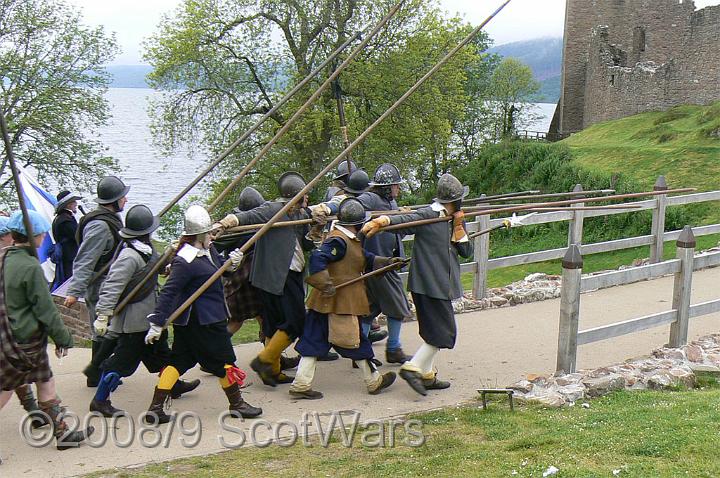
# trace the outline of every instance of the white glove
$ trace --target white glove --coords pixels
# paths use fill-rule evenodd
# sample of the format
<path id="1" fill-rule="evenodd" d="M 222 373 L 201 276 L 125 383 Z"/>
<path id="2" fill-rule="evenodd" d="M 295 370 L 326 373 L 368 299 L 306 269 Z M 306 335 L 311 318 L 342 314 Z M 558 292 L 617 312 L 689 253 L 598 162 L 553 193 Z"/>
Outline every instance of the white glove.
<path id="1" fill-rule="evenodd" d="M 145 344 L 152 344 L 158 340 L 161 335 L 163 331 L 163 327 L 153 324 L 152 324 L 146 335 L 145 340 Z"/>
<path id="2" fill-rule="evenodd" d="M 100 314 L 97 318 L 93 323 L 93 327 L 95 331 L 98 336 L 103 336 L 107 333 L 109 320 L 110 320 L 110 315 Z"/>
<path id="3" fill-rule="evenodd" d="M 243 252 L 238 248 L 228 253 L 232 265 L 231 269 L 234 271 L 238 269 L 242 263 L 244 256 Z"/>

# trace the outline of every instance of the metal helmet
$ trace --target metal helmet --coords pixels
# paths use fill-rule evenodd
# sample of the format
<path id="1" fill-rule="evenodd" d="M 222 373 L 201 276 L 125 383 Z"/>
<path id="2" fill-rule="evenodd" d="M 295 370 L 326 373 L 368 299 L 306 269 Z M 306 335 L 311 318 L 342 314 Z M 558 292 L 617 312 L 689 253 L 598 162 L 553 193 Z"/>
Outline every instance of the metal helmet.
<path id="1" fill-rule="evenodd" d="M 340 203 L 337 216 L 338 218 L 338 224 L 343 225 L 360 225 L 370 219 L 370 213 L 365 211 L 365 209 L 358 199 L 352 198 L 346 198 Z"/>
<path id="2" fill-rule="evenodd" d="M 280 200 L 283 202 L 287 202 L 295 196 L 305 187 L 306 183 L 303 177 L 297 172 L 290 171 L 283 174 L 278 181 L 278 188 L 280 195 Z"/>
<path id="3" fill-rule="evenodd" d="M 389 185 L 400 184 L 402 180 L 398 168 L 392 164 L 388 163 L 384 163 L 377 168 L 373 177 L 373 181 L 368 184 L 371 186 L 385 186 Z"/>
<path id="4" fill-rule="evenodd" d="M 338 180 L 345 182 L 350 174 L 358 169 L 356 165 L 351 159 L 350 163 L 350 167 L 348 168 L 348 160 L 344 160 L 337 166 L 336 175 L 333 179 Z"/>
<path id="5" fill-rule="evenodd" d="M 125 185 L 117 176 L 106 176 L 100 180 L 97 186 L 97 197 L 93 200 L 98 204 L 111 204 L 126 196 L 130 189 L 130 187 Z"/>
<path id="6" fill-rule="evenodd" d="M 207 210 L 203 207 L 199 205 L 191 205 L 186 211 L 184 217 L 184 229 L 181 235 L 188 236 L 206 233 L 212 229 L 213 223 Z"/>
<path id="7" fill-rule="evenodd" d="M 325 202 L 327 202 L 337 195 L 337 193 L 341 191 L 341 188 L 334 186 L 330 186 L 327 190 L 324 199 Z"/>
<path id="8" fill-rule="evenodd" d="M 239 194 L 238 209 L 241 211 L 248 211 L 257 207 L 263 204 L 265 200 L 260 192 L 253 188 L 248 186 Z"/>
<path id="9" fill-rule="evenodd" d="M 358 169 L 350 174 L 347 180 L 347 183 L 343 190 L 349 193 L 354 194 L 361 194 L 367 190 L 369 185 L 369 177 L 367 173 L 362 169 Z"/>
<path id="10" fill-rule="evenodd" d="M 437 196 L 434 200 L 440 203 L 450 203 L 464 199 L 469 193 L 469 186 L 463 186 L 459 180 L 451 174 L 445 173 L 439 178 L 437 185 L 437 190 L 436 192 Z"/>
<path id="11" fill-rule="evenodd" d="M 160 221 L 159 217 L 153 215 L 152 211 L 146 205 L 135 205 L 127 213 L 125 219 L 125 227 L 119 230 L 119 235 L 124 238 L 127 239 L 143 236 L 151 233 L 158 228 Z"/>

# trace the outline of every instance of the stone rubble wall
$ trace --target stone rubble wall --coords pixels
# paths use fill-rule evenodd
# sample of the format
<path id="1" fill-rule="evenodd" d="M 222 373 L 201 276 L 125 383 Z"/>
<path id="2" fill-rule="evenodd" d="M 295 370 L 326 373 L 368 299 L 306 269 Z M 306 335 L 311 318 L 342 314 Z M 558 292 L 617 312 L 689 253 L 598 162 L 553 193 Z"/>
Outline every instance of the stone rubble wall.
<path id="1" fill-rule="evenodd" d="M 662 348 L 654 350 L 651 356 L 631 359 L 619 364 L 568 374 L 562 372 L 549 375 L 536 375 L 532 374 L 508 387 L 515 391 L 515 397 L 521 401 L 541 404 L 552 407 L 571 406 L 580 400 L 602 396 L 616 390 L 660 390 L 681 387 L 691 388 L 697 384 L 697 374 L 708 374 L 720 376 L 720 333 L 702 337 L 680 348 Z"/>
<path id="2" fill-rule="evenodd" d="M 89 314 L 87 308 L 83 302 L 77 302 L 72 308 L 68 308 L 63 305 L 64 297 L 53 296 L 53 300 L 60 314 L 63 321 L 70 331 L 76 344 L 79 342 L 91 339 L 91 333 L 89 321 Z"/>

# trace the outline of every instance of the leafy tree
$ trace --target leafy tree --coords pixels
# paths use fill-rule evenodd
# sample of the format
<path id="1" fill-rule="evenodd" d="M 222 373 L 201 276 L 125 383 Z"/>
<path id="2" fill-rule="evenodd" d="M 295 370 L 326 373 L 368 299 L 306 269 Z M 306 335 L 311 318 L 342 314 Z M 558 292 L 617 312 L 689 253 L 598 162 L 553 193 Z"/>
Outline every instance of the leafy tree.
<path id="1" fill-rule="evenodd" d="M 102 66 L 113 59 L 118 50 L 114 37 L 105 33 L 101 27 L 91 28 L 83 25 L 80 13 L 61 0 L 0 0 L 0 107 L 8 122 L 14 152 L 21 164 L 35 168 L 39 181 L 44 182 L 51 178 L 54 183 L 79 187 L 95 183 L 98 175 L 114 166 L 114 160 L 104 155 L 102 144 L 95 137 L 98 126 L 105 124 L 108 118 L 108 105 L 103 96 L 110 81 Z M 0 201 L 13 202 L 13 186 L 7 159 L 3 153 L 0 165 Z"/>
<path id="2" fill-rule="evenodd" d="M 396 0 L 262 0 L 187 0 L 174 12 L 166 17 L 146 45 L 146 59 L 156 68 L 150 79 L 152 86 L 166 91 L 161 100 L 152 106 L 155 138 L 169 151 L 184 142 L 197 143 L 214 155 L 235 139 L 290 88 L 358 30 L 376 23 Z M 487 37 L 481 36 L 477 42 L 463 50 L 354 152 L 353 158 L 371 173 L 380 162 L 394 161 L 410 180 L 411 189 L 417 190 L 455 164 L 454 125 L 463 120 L 471 97 L 466 86 L 470 70 L 488 74 L 480 65 L 488 59 L 480 54 L 488 45 Z M 351 141 L 361 133 L 470 30 L 457 19 L 442 18 L 433 2 L 408 0 L 385 30 L 378 35 L 340 77 Z M 311 178 L 342 149 L 335 99 L 329 89 L 258 165 L 248 180 L 270 197 L 274 192 L 275 179 L 285 170 L 294 169 Z M 298 108 L 330 72 L 322 74 L 222 164 L 215 176 L 214 195 Z"/>
<path id="3" fill-rule="evenodd" d="M 519 60 L 512 58 L 505 58 L 499 64 L 492 74 L 489 89 L 489 93 L 492 99 L 495 111 L 495 130 L 498 137 L 505 138 L 514 134 L 518 127 L 534 119 L 533 106 L 530 102 L 532 96 L 539 92 L 540 84 L 534 80 L 532 70 Z"/>

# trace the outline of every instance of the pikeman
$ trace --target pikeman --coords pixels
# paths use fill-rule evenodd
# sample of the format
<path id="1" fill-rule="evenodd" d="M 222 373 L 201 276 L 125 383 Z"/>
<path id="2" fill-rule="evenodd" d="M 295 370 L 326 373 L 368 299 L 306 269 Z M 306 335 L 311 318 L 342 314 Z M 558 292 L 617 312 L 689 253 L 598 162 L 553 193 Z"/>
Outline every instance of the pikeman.
<path id="1" fill-rule="evenodd" d="M 386 362 L 401 364 L 411 358 L 404 353 L 400 340 L 401 326 L 405 317 L 411 316 L 408 300 L 398 271 L 391 271 L 381 276 L 370 277 L 365 281 L 370 302 L 370 313 L 362 319 L 365 333 L 369 333 L 371 325 L 377 316 L 382 312 L 387 317 L 388 339 L 386 345 Z M 367 211 L 398 210 L 396 199 L 399 195 L 401 178 L 398 168 L 392 164 L 386 163 L 378 167 L 370 184 L 371 189 L 357 197 Z M 390 257 L 405 258 L 402 240 L 403 234 L 392 232 L 382 232 L 365 240 L 364 248 L 374 254 Z"/>
<path id="2" fill-rule="evenodd" d="M 111 355 L 116 343 L 117 337 L 112 331 L 104 336 L 97 335 L 92 324 L 97 318 L 96 309 L 100 288 L 107 275 L 108 265 L 113 261 L 120 240 L 119 231 L 123 226 L 122 220 L 119 214 L 124 208 L 130 188 L 115 176 L 106 176 L 98 183 L 95 201 L 99 206 L 80 220 L 77 231 L 77 240 L 79 247 L 73 266 L 73 274 L 64 303 L 65 307 L 72 307 L 80 296 L 84 296 L 89 315 L 92 338 L 92 348 L 91 363 L 83 370 L 87 378 L 87 387 L 96 387 L 100 378 L 100 364 Z"/>
<path id="3" fill-rule="evenodd" d="M 229 311 L 228 332 L 232 335 L 238 331 L 246 320 L 256 318 L 261 325 L 262 321 L 261 312 L 262 305 L 259 298 L 259 292 L 250 282 L 250 276 L 254 259 L 254 246 L 245 253 L 243 262 L 240 267 L 229 276 L 223 278 L 225 296 Z M 254 209 L 266 202 L 261 193 L 251 187 L 245 187 L 239 196 L 238 207 L 233 211 L 237 213 Z M 221 237 L 213 243 L 220 254 L 226 254 L 233 250 L 242 246 L 255 232 L 251 231 L 247 233 L 228 238 Z"/>
<path id="4" fill-rule="evenodd" d="M 56 387 L 47 352 L 48 336 L 54 341 L 56 357 L 62 358 L 73 344 L 72 336 L 64 324 L 50 294 L 41 266 L 31 252 L 30 240 L 34 241 L 34 248 L 40 247 L 50 227 L 49 221 L 31 209 L 28 213 L 33 237 L 28 237 L 21 211 L 14 213 L 7 224 L 16 245 L 0 249 L 0 410 L 5 405 L 19 387 L 35 383 L 38 389 L 38 406 L 51 422 L 58 449 L 62 450 L 74 447 L 93 433 L 94 429 L 91 425 L 84 430 L 69 431 L 63 419 L 64 409 L 56 392 Z"/>
<path id="5" fill-rule="evenodd" d="M 240 388 L 245 378 L 245 373 L 235 365 L 236 358 L 227 328 L 227 310 L 221 281 L 216 279 L 173 324 L 174 337 L 170 360 L 162 371 L 145 419 L 149 423 L 167 423 L 171 417 L 165 413 L 164 403 L 170 398 L 173 388 L 180 376 L 199 363 L 203 368 L 219 378 L 220 384 L 228 399 L 230 411 L 244 418 L 254 418 L 262 414 L 262 409 L 252 406 L 243 400 Z M 184 230 L 180 239 L 176 255 L 172 262 L 170 275 L 160 294 L 154 312 L 147 317 L 151 324 L 145 339 L 146 343 L 152 344 L 162 337 L 168 317 L 219 269 L 224 262 L 210 242 L 210 233 L 214 226 L 208 213 L 202 206 L 193 205 L 186 210 L 184 220 Z M 229 253 L 229 259 L 236 270 L 244 256 L 238 249 Z"/>
<path id="6" fill-rule="evenodd" d="M 420 335 L 424 342 L 412 358 L 401 366 L 400 376 L 418 393 L 426 396 L 427 390 L 448 388 L 451 383 L 438 380 L 434 364 L 434 358 L 440 348 L 453 349 L 456 341 L 456 324 L 451 301 L 462 296 L 462 288 L 458 255 L 467 258 L 473 254 L 473 247 L 467 236 L 461 204 L 463 198 L 467 196 L 468 186 L 464 187 L 456 177 L 446 173 L 438 180 L 437 197 L 430 206 L 419 209 L 413 213 L 390 216 L 381 216 L 367 223 L 361 231 L 368 237 L 372 237 L 384 226 L 434 218 L 453 216 L 451 221 L 401 229 L 404 233 L 415 234 L 412 261 L 409 274 L 408 287 L 411 292 L 416 309 Z"/>
<path id="7" fill-rule="evenodd" d="M 94 323 L 95 332 L 103 337 L 108 330 L 119 336 L 113 354 L 101 364 L 102 375 L 96 393 L 89 406 L 89 410 L 101 413 L 104 417 L 110 417 L 123 411 L 113 407 L 109 396 L 120 384 L 121 378 L 131 376 L 142 362 L 150 373 L 158 373 L 166 366 L 170 358 L 170 349 L 167 342 L 167 332 L 163 333 L 155 344 L 146 344 L 144 340 L 150 325 L 146 317 L 154 311 L 157 300 L 158 278 L 157 273 L 145 281 L 143 287 L 117 315 L 113 310 L 148 274 L 161 256 L 155 251 L 150 236 L 159 226 L 160 220 L 145 205 L 136 205 L 129 210 L 126 216 L 126 226 L 118 231 L 122 239 L 119 253 L 109 270 L 108 275 L 101 288 L 97 305 L 97 318 Z M 199 379 L 188 383 L 179 379 L 172 389 L 170 396 L 174 399 L 196 388 L 200 383 Z"/>
<path id="8" fill-rule="evenodd" d="M 263 307 L 263 333 L 266 338 L 265 347 L 250 364 L 265 384 L 275 387 L 279 383 L 291 383 L 292 379 L 281 371 L 280 359 L 282 354 L 302 332 L 305 314 L 303 274 L 305 267 L 304 252 L 314 249 L 314 243 L 307 237 L 309 226 L 272 228 L 257 241 L 250 279 L 251 284 L 258 289 Z M 305 181 L 298 172 L 285 172 L 278 181 L 279 198 L 252 210 L 230 214 L 215 225 L 216 229 L 231 228 L 240 225 L 267 223 L 291 199 L 305 187 Z M 331 209 L 322 204 L 311 209 L 297 203 L 281 220 L 299 220 L 314 217 L 318 223 L 324 224 Z"/>
<path id="9" fill-rule="evenodd" d="M 333 347 L 341 356 L 354 360 L 362 370 L 365 383 L 370 394 L 378 394 L 394 382 L 396 375 L 390 372 L 380 375 L 372 361 L 374 355 L 371 344 L 361 329 L 359 317 L 370 312 L 364 284 L 360 281 L 336 290 L 334 285 L 358 278 L 365 271 L 380 268 L 399 261 L 399 258 L 388 258 L 377 256 L 364 250 L 356 234 L 361 225 L 370 217 L 357 199 L 347 198 L 339 205 L 338 218 L 323 244 L 312 252 L 310 259 L 310 275 L 305 281 L 313 287 L 307 302 L 308 311 L 304 331 L 295 348 L 301 356 L 297 373 L 289 392 L 294 399 L 318 399 L 323 397 L 322 393 L 311 388 L 318 356 L 322 357 Z"/>

